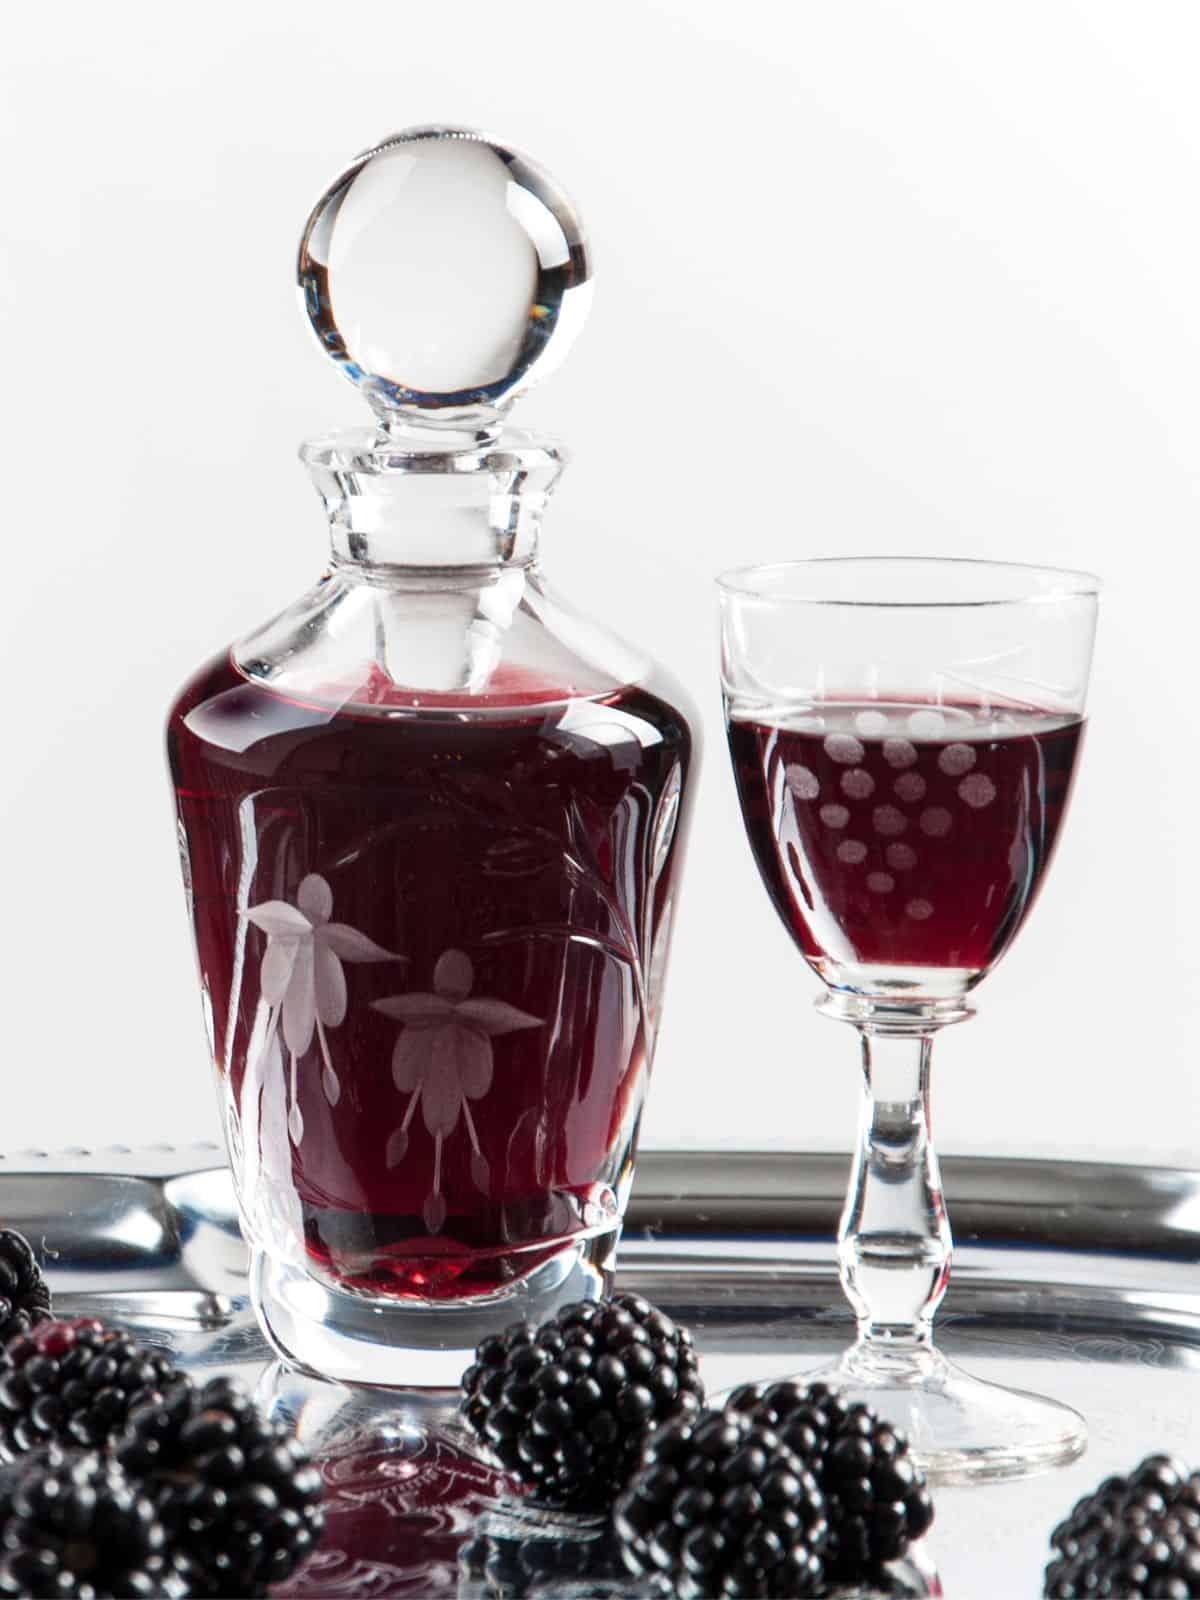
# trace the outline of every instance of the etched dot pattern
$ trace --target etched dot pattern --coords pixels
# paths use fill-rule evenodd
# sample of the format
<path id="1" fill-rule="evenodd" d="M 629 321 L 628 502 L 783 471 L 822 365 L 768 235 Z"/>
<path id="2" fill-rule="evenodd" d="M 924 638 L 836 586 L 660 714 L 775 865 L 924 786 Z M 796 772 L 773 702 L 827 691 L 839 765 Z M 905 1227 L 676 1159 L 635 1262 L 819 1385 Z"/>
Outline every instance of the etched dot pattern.
<path id="1" fill-rule="evenodd" d="M 894 837 L 905 832 L 908 826 L 908 820 L 898 808 L 892 805 L 882 805 L 875 808 L 872 814 L 872 822 L 875 832 L 885 837 Z"/>
<path id="2" fill-rule="evenodd" d="M 884 759 L 891 767 L 898 769 L 908 768 L 916 763 L 918 759 L 916 748 L 909 740 L 897 738 L 884 739 L 882 751 Z"/>
<path id="3" fill-rule="evenodd" d="M 848 734 L 836 733 L 827 736 L 824 741 L 824 749 L 830 760 L 842 765 L 857 766 L 863 759 L 865 753 L 863 744 L 856 738 Z"/>
<path id="4" fill-rule="evenodd" d="M 863 963 L 985 968 L 1018 922 L 1061 815 L 1079 728 L 1036 714 L 1023 714 L 1001 730 L 991 710 L 977 715 L 962 707 L 830 705 L 808 712 L 808 720 L 760 730 L 785 765 L 789 800 L 785 813 L 776 814 L 774 847 L 780 866 L 800 856 L 790 881 L 780 885 L 795 909 L 787 914 L 810 959 L 846 961 L 848 949 Z"/>
<path id="5" fill-rule="evenodd" d="M 925 740 L 937 740 L 944 734 L 946 722 L 943 713 L 930 709 L 922 709 L 910 715 L 907 720 L 908 730 L 914 739 Z"/>
<path id="6" fill-rule="evenodd" d="M 847 797 L 858 800 L 867 799 L 874 793 L 875 781 L 868 772 L 861 768 L 853 768 L 842 775 L 840 787 Z"/>
<path id="7" fill-rule="evenodd" d="M 918 773 L 910 771 L 903 773 L 894 780 L 893 791 L 897 798 L 906 803 L 915 803 L 924 798 L 927 790 L 926 780 Z"/>
<path id="8" fill-rule="evenodd" d="M 968 772 L 975 766 L 977 758 L 976 753 L 969 744 L 955 742 L 944 747 L 938 755 L 937 765 L 942 772 L 950 776 L 960 776 Z"/>
<path id="9" fill-rule="evenodd" d="M 824 736 L 823 749 L 830 760 L 845 768 L 837 782 L 842 795 L 851 802 L 868 801 L 876 791 L 876 778 L 860 763 L 869 758 L 863 739 L 876 740 L 884 761 L 897 772 L 891 790 L 901 805 L 917 807 L 929 793 L 929 779 L 917 769 L 921 755 L 913 740 L 887 736 L 891 720 L 882 712 L 864 709 L 854 716 L 855 735 L 838 731 Z M 995 784 L 982 773 L 974 772 L 979 754 L 971 744 L 958 740 L 940 745 L 935 758 L 937 770 L 949 779 L 959 778 L 957 798 L 971 809 L 982 810 L 996 798 Z M 953 812 L 944 805 L 929 805 L 913 818 L 895 804 L 880 804 L 871 811 L 871 831 L 880 838 L 896 841 L 914 821 L 927 840 L 947 839 L 954 826 Z M 918 852 L 905 843 L 888 843 L 883 857 L 891 871 L 872 870 L 865 878 L 871 894 L 888 895 L 896 888 L 895 872 L 913 873 L 918 865 Z M 815 801 L 821 795 L 821 780 L 811 767 L 797 762 L 786 765 L 786 786 L 801 801 Z M 926 707 L 908 715 L 905 726 L 915 739 L 938 740 L 946 731 L 946 718 L 941 712 Z M 842 832 L 853 818 L 850 806 L 829 801 L 819 808 L 819 820 L 829 831 Z M 868 860 L 870 845 L 857 838 L 843 838 L 836 847 L 836 858 L 845 866 L 859 866 Z M 905 903 L 905 915 L 919 922 L 932 914 L 932 903 L 919 895 Z"/>
<path id="10" fill-rule="evenodd" d="M 806 766 L 794 763 L 787 766 L 785 772 L 786 785 L 800 800 L 813 800 L 819 795 L 820 785 L 816 775 Z"/>
<path id="11" fill-rule="evenodd" d="M 958 787 L 958 794 L 967 805 L 976 810 L 989 806 L 994 800 L 997 792 L 994 783 L 983 773 L 972 773 L 962 781 Z"/>
<path id="12" fill-rule="evenodd" d="M 896 871 L 906 872 L 912 870 L 917 864 L 918 858 L 917 853 L 910 845 L 903 843 L 894 843 L 889 845 L 885 853 L 885 858 L 889 867 Z"/>

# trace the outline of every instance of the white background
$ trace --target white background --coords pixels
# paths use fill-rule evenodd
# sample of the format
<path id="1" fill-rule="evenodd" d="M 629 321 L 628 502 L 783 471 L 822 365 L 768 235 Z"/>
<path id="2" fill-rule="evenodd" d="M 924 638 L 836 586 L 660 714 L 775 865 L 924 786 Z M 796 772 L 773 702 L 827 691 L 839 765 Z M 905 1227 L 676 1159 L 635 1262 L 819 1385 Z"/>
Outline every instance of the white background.
<path id="1" fill-rule="evenodd" d="M 324 559 L 323 514 L 293 454 L 300 437 L 361 417 L 360 403 L 317 353 L 293 303 L 293 245 L 311 202 L 347 156 L 400 126 L 438 119 L 487 126 L 542 158 L 581 200 L 600 270 L 593 320 L 566 367 L 519 418 L 563 434 L 576 456 L 547 524 L 546 563 L 557 585 L 657 652 L 703 703 L 709 750 L 647 1130 L 652 1141 L 847 1146 L 855 1100 L 854 1040 L 813 1015 L 814 982 L 776 923 L 742 837 L 720 729 L 711 574 L 730 563 L 793 555 L 916 553 L 1002 557 L 1095 568 L 1107 578 L 1085 767 L 1057 863 L 1030 926 L 982 993 L 982 1018 L 939 1041 L 938 1124 L 943 1148 L 1197 1161 L 1200 1132 L 1200 764 L 1196 754 L 1197 514 L 1200 509 L 1200 10 L 1158 3 L 654 3 L 206 4 L 11 6 L 0 39 L 0 408 L 5 556 L 0 930 L 5 1073 L 0 1146 L 193 1136 L 216 1130 L 161 744 L 161 717 L 176 687 L 201 660 L 309 585 Z"/>

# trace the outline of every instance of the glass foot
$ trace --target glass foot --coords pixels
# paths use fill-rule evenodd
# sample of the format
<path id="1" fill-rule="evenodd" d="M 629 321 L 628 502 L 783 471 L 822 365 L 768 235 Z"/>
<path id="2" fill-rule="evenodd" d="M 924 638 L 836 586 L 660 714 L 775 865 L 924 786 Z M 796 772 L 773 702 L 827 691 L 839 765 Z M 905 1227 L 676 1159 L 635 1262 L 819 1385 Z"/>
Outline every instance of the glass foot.
<path id="1" fill-rule="evenodd" d="M 835 1365 L 803 1374 L 804 1383 L 825 1382 L 850 1401 L 866 1404 L 908 1436 L 912 1454 L 932 1483 L 955 1484 L 1016 1479 L 1068 1464 L 1083 1454 L 1088 1440 L 1085 1419 L 1063 1403 L 972 1377 L 932 1349 L 917 1352 L 876 1352 L 861 1345 L 852 1346 Z"/>
<path id="2" fill-rule="evenodd" d="M 406 1390 L 455 1390 L 481 1339 L 523 1319 L 539 1323 L 573 1300 L 602 1298 L 612 1283 L 611 1265 L 619 1228 L 572 1243 L 533 1271 L 491 1295 L 454 1302 L 385 1301 L 338 1291 L 300 1267 L 255 1251 L 250 1265 L 250 1297 L 264 1335 L 276 1354 L 293 1369 L 337 1383 Z"/>

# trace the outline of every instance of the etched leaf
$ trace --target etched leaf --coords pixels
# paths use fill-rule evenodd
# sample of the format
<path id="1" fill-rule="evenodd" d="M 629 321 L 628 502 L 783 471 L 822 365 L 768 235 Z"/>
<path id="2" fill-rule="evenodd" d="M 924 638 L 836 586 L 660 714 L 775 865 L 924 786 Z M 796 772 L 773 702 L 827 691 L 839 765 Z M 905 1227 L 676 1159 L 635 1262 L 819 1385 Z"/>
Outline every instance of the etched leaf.
<path id="1" fill-rule="evenodd" d="M 303 1056 L 311 1044 L 315 1025 L 315 1004 L 312 941 L 305 941 L 298 946 L 293 972 L 282 1005 L 282 1031 L 289 1050 L 297 1057 Z"/>
<path id="2" fill-rule="evenodd" d="M 290 1136 L 294 1145 L 299 1146 L 303 1138 L 304 1130 L 304 1120 L 299 1107 L 297 1103 L 293 1103 L 288 1115 L 287 1123 Z"/>
<path id="3" fill-rule="evenodd" d="M 437 1233 L 442 1227 L 446 1219 L 447 1211 L 447 1205 L 443 1196 L 439 1194 L 432 1194 L 427 1199 L 423 1208 L 423 1217 L 427 1230 L 431 1233 Z"/>
<path id="4" fill-rule="evenodd" d="M 389 1169 L 399 1166 L 406 1154 L 409 1146 L 409 1134 L 405 1129 L 397 1127 L 389 1137 L 386 1148 L 386 1163 Z"/>
<path id="5" fill-rule="evenodd" d="M 407 961 L 407 958 L 388 951 L 360 932 L 346 924 L 330 922 L 321 927 L 318 934 L 319 940 L 343 960 L 356 963 L 378 960 Z"/>
<path id="6" fill-rule="evenodd" d="M 433 978 L 434 988 L 437 994 L 452 1002 L 463 1001 L 471 991 L 474 980 L 473 964 L 464 952 L 452 949 L 444 952 L 435 965 Z"/>
<path id="7" fill-rule="evenodd" d="M 261 966 L 260 985 L 262 998 L 270 1007 L 278 1006 L 285 996 L 291 977 L 299 947 L 299 941 L 294 938 L 270 938 Z"/>
<path id="8" fill-rule="evenodd" d="M 301 938 L 311 934 L 312 926 L 308 919 L 296 908 L 282 901 L 270 901 L 246 910 L 243 914 L 247 920 L 273 938 Z"/>
<path id="9" fill-rule="evenodd" d="M 450 1018 L 454 1012 L 454 1006 L 444 998 L 433 994 L 416 993 L 389 997 L 371 1002 L 371 1008 L 387 1016 L 403 1021 L 411 1027 L 427 1027 Z"/>
<path id="10" fill-rule="evenodd" d="M 392 1060 L 392 1075 L 394 1084 L 399 1091 L 407 1093 L 416 1090 L 422 1082 L 425 1074 L 431 1064 L 431 1031 L 427 1029 L 406 1029 L 401 1033 L 394 1046 Z"/>
<path id="11" fill-rule="evenodd" d="M 326 1027 L 337 1027 L 344 1019 L 347 1008 L 347 987 L 344 973 L 339 957 L 319 940 L 314 941 L 313 964 L 316 1014 Z"/>
<path id="12" fill-rule="evenodd" d="M 458 1016 L 493 1037 L 522 1029 L 541 1026 L 543 1019 L 536 1017 L 502 1001 L 484 998 L 461 1001 L 456 1009 Z"/>
<path id="13" fill-rule="evenodd" d="M 298 907 L 314 925 L 326 923 L 331 915 L 333 904 L 333 895 L 329 883 L 320 874 L 309 874 L 300 883 L 296 898 Z"/>
<path id="14" fill-rule="evenodd" d="M 333 1107 L 339 1103 L 341 1096 L 341 1087 L 340 1082 L 336 1074 L 327 1063 L 322 1070 L 322 1086 L 328 1104 Z"/>
<path id="15" fill-rule="evenodd" d="M 486 1094 L 492 1083 L 494 1060 L 490 1039 L 484 1034 L 468 1026 L 456 1025 L 454 1030 L 456 1037 L 456 1055 L 459 1080 L 464 1095 L 471 1100 Z"/>
<path id="16" fill-rule="evenodd" d="M 265 1046 L 261 1060 L 262 1088 L 259 1132 L 260 1170 L 254 1187 L 245 1192 L 261 1235 L 281 1243 L 284 1250 L 303 1256 L 304 1229 L 300 1201 L 295 1191 L 293 1173 L 293 1148 L 289 1137 L 286 1070 L 278 1036 L 273 1036 Z"/>
<path id="17" fill-rule="evenodd" d="M 431 1135 L 449 1135 L 457 1124 L 462 1102 L 462 1091 L 458 1067 L 458 1027 L 451 1022 L 434 1032 L 431 1039 L 432 1061 L 424 1074 L 422 1086 L 422 1113 L 426 1128 Z"/>
<path id="18" fill-rule="evenodd" d="M 477 1188 L 484 1194 L 488 1194 L 490 1183 L 490 1169 L 487 1161 L 481 1151 L 475 1151 L 472 1156 L 470 1167 L 472 1178 Z"/>

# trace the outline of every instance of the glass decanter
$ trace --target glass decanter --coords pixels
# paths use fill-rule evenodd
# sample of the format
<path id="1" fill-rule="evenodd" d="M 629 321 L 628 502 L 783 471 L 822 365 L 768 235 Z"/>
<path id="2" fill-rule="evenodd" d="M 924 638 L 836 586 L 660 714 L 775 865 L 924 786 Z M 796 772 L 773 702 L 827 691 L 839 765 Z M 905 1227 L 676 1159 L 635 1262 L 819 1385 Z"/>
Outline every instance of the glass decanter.
<path id="1" fill-rule="evenodd" d="M 552 178 L 521 155 L 464 129 L 410 129 L 358 157 L 317 202 L 304 230 L 298 264 L 303 306 L 323 348 L 372 405 L 373 427 L 308 443 L 302 453 L 329 515 L 333 553 L 320 582 L 288 608 L 202 668 L 177 697 L 167 729 L 181 852 L 198 953 L 204 1008 L 244 1227 L 253 1247 L 252 1294 L 267 1336 L 289 1362 L 341 1380 L 412 1386 L 456 1381 L 470 1349 L 484 1333 L 607 1288 L 621 1226 L 658 1020 L 696 748 L 693 717 L 647 659 L 554 597 L 538 566 L 538 526 L 564 459 L 555 444 L 506 425 L 508 405 L 561 359 L 585 316 L 592 283 L 588 247 L 576 212 Z"/>

